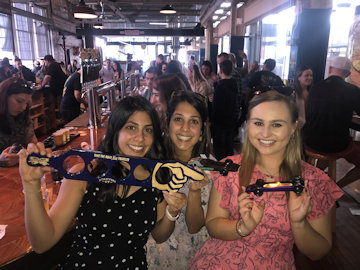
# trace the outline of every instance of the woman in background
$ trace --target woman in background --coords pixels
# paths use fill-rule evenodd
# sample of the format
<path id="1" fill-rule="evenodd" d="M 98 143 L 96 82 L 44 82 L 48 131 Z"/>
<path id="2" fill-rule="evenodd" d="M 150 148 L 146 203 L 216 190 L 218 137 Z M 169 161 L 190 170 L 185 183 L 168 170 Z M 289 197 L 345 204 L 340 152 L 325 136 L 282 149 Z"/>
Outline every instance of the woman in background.
<path id="1" fill-rule="evenodd" d="M 210 61 L 206 60 L 202 63 L 201 67 L 201 71 L 204 77 L 207 81 L 210 86 L 214 89 L 214 82 L 218 81 L 217 80 L 217 77 L 215 73 L 213 71 L 213 67 Z"/>
<path id="2" fill-rule="evenodd" d="M 193 64 L 192 69 L 188 68 L 187 73 L 188 78 L 193 91 L 193 92 L 198 93 L 212 101 L 213 95 L 213 89 L 208 83 L 204 76 L 203 76 L 199 67 L 195 64 L 194 66 Z"/>
<path id="3" fill-rule="evenodd" d="M 306 163 L 301 160 L 300 136 L 298 127 L 296 106 L 291 98 L 272 90 L 256 96 L 250 101 L 247 122 L 247 130 L 242 154 L 230 157 L 234 163 L 241 164 L 239 172 L 229 172 L 227 177 L 222 176 L 217 172 L 210 173 L 214 183 L 211 192 L 206 220 L 206 226 L 211 237 L 196 254 L 189 269 L 295 269 L 294 257 L 292 249 L 295 243 L 297 249 L 312 260 L 317 260 L 324 256 L 331 248 L 332 244 L 331 219 L 330 211 L 336 200 L 342 196 L 343 192 L 324 172 Z M 305 187 L 300 195 L 296 195 L 293 191 L 265 192 L 259 197 L 245 191 L 246 187 L 256 183 L 257 179 L 261 179 L 267 183 L 289 180 L 301 175 L 305 183 Z"/>
<path id="4" fill-rule="evenodd" d="M 183 270 L 188 269 L 189 264 L 195 253 L 203 244 L 208 237 L 208 234 L 205 227 L 205 215 L 207 207 L 207 203 L 211 187 L 211 183 L 207 177 L 201 182 L 188 181 L 180 191 L 187 195 L 187 205 L 180 215 L 173 233 L 167 241 L 161 244 L 156 244 L 154 240 L 150 238 L 147 244 L 147 257 L 149 269 L 172 269 Z M 188 163 L 192 158 L 197 157 L 201 154 L 209 154 L 207 127 L 206 128 L 207 114 L 206 102 L 203 97 L 191 92 L 181 92 L 175 94 L 171 99 L 167 111 L 167 116 L 168 132 L 165 137 L 165 144 L 168 156 L 167 158 L 173 160 L 178 160 L 184 163 Z"/>
<path id="5" fill-rule="evenodd" d="M 30 118 L 29 109 L 32 99 L 32 89 L 23 81 L 14 77 L 5 80 L 0 85 L 0 117 L 1 121 L 0 126 L 0 166 L 3 167 L 13 166 L 18 164 L 18 157 L 16 149 L 13 145 L 21 145 L 25 146 L 31 142 L 37 142 L 33 127 L 33 124 Z"/>
<path id="6" fill-rule="evenodd" d="M 167 62 L 166 73 L 164 74 L 174 74 L 178 76 L 183 82 L 185 85 L 187 90 L 191 91 L 192 90 L 189 82 L 186 75 L 185 75 L 183 71 L 183 67 L 179 60 L 171 60 L 168 64 Z"/>
<path id="7" fill-rule="evenodd" d="M 118 61 L 113 61 L 113 65 L 112 65 L 114 72 L 113 77 L 113 81 L 122 80 L 124 79 L 124 72 L 121 68 L 120 62 Z"/>
<path id="8" fill-rule="evenodd" d="M 173 93 L 181 91 L 187 91 L 186 87 L 182 80 L 175 74 L 165 74 L 167 75 L 162 75 L 154 79 L 152 85 L 153 85 L 152 94 L 150 101 L 158 113 L 160 119 L 161 129 L 163 132 L 167 129 L 166 118 L 166 113 L 168 104 Z"/>
<path id="9" fill-rule="evenodd" d="M 311 87 L 312 87 L 313 81 L 313 74 L 312 70 L 308 67 L 307 66 L 303 66 L 297 70 L 296 75 L 294 82 L 295 97 L 296 103 L 297 108 L 299 113 L 299 121 L 300 129 L 302 128 L 306 121 L 305 114 L 305 110 L 307 102 L 307 98 Z"/>

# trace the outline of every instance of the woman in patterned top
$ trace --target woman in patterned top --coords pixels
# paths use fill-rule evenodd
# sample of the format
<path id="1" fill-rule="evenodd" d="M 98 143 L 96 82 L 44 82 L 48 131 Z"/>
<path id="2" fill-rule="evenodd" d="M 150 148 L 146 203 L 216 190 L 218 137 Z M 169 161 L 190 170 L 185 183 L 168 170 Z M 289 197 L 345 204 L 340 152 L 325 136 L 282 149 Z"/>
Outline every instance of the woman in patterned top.
<path id="1" fill-rule="evenodd" d="M 44 148 L 42 143 L 29 144 L 27 150 L 23 149 L 20 153 L 20 172 L 23 182 L 25 201 L 25 220 L 28 237 L 33 248 L 37 252 L 41 253 L 49 249 L 59 241 L 71 224 L 75 216 L 76 224 L 73 234 L 73 242 L 66 257 L 61 265 L 61 269 L 147 269 L 145 245 L 150 232 L 157 242 L 164 242 L 174 230 L 175 223 L 174 218 L 185 204 L 186 198 L 184 194 L 178 193 L 161 193 L 153 188 L 145 188 L 137 186 L 114 185 L 81 181 L 64 180 L 56 201 L 47 214 L 44 208 L 40 188 L 40 180 L 42 176 L 50 168 L 29 167 L 26 163 L 27 154 L 34 152 L 51 156 L 50 150 Z M 98 149 L 108 154 L 118 154 L 135 157 L 162 158 L 161 134 L 157 113 L 146 99 L 140 96 L 123 98 L 115 107 L 109 120 L 106 134 Z M 120 176 L 129 169 L 125 164 L 112 169 L 112 173 Z M 80 171 L 84 166 L 76 165 L 70 169 L 72 173 Z M 138 172 L 140 177 L 149 173 L 142 167 Z"/>
<path id="2" fill-rule="evenodd" d="M 0 85 L 0 117 L 1 121 L 0 126 L 0 166 L 5 167 L 17 165 L 19 159 L 17 153 L 20 150 L 15 151 L 15 144 L 20 145 L 26 145 L 31 142 L 37 142 L 36 136 L 35 136 L 32 122 L 29 115 L 29 109 L 32 98 L 32 90 L 25 82 L 14 77 L 5 80 Z"/>
<path id="3" fill-rule="evenodd" d="M 212 173 L 213 185 L 211 192 L 206 220 L 206 226 L 211 237 L 196 254 L 189 269 L 295 269 L 294 258 L 292 250 L 294 243 L 298 250 L 311 259 L 316 260 L 321 258 L 331 249 L 332 241 L 330 211 L 336 200 L 342 196 L 343 192 L 325 173 L 301 160 L 300 138 L 298 129 L 296 105 L 290 98 L 272 90 L 254 97 L 250 102 L 247 131 L 242 154 L 230 157 L 234 163 L 241 164 L 239 172 L 232 172 L 225 177 L 216 172 Z M 305 188 L 299 196 L 292 192 L 265 192 L 259 197 L 246 193 L 245 188 L 250 184 L 254 184 L 258 179 L 262 179 L 266 182 L 274 182 L 292 179 L 297 176 L 301 176 L 305 182 Z"/>
<path id="4" fill-rule="evenodd" d="M 208 237 L 208 234 L 205 227 L 205 216 L 207 204 L 212 182 L 207 177 L 201 182 L 188 181 L 180 191 L 187 195 L 187 205 L 177 222 L 174 232 L 167 241 L 161 244 L 156 244 L 154 240 L 150 238 L 147 244 L 147 258 L 150 269 L 158 270 L 165 269 L 172 269 L 183 270 L 188 269 L 189 264 L 195 253 L 203 244 Z M 173 95 L 167 107 L 167 122 L 169 130 L 165 137 L 165 143 L 167 151 L 168 159 L 174 159 L 186 163 L 192 158 L 197 157 L 202 153 L 209 154 L 206 123 L 207 119 L 207 109 L 204 96 L 187 91 L 182 91 Z"/>

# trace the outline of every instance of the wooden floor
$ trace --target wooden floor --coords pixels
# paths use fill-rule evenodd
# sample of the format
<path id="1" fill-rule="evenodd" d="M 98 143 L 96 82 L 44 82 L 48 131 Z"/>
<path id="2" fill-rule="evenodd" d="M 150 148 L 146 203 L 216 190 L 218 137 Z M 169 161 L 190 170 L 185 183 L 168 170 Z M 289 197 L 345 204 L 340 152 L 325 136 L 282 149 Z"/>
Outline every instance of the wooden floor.
<path id="1" fill-rule="evenodd" d="M 338 207 L 336 213 L 337 215 L 336 232 L 333 236 L 333 247 L 329 254 L 319 261 L 311 261 L 294 249 L 297 270 L 360 270 L 360 216 L 354 216 L 350 213 L 349 208 L 360 208 L 360 204 L 346 193 L 339 201 L 340 207 Z"/>

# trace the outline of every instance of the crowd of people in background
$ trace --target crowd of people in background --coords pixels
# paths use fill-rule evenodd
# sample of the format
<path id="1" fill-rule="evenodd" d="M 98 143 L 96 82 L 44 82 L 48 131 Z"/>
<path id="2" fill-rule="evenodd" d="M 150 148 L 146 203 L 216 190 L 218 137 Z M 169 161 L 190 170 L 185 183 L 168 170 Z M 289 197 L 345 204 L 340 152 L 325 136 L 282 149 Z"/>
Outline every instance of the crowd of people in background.
<path id="1" fill-rule="evenodd" d="M 223 176 L 218 172 L 206 173 L 202 181 L 188 183 L 177 193 L 160 193 L 154 189 L 148 190 L 131 186 L 76 183 L 65 181 L 55 204 L 48 214 L 42 210 L 38 189 L 39 181 L 46 169 L 28 167 L 25 161 L 27 154 L 34 152 L 51 155 L 36 138 L 28 113 L 32 91 L 44 91 L 45 98 L 53 99 L 54 106 L 59 106 L 63 118 L 67 123 L 81 114 L 80 106 L 87 107 L 87 101 L 81 95 L 79 62 L 75 59 L 64 69 L 50 54 L 35 63 L 32 70 L 22 65 L 21 59 L 16 58 L 13 67 L 5 57 L 0 63 L 0 99 L 5 105 L 0 106 L 0 115 L 7 119 L 0 127 L 0 166 L 12 166 L 19 162 L 19 156 L 10 153 L 14 144 L 30 145 L 20 153 L 20 169 L 24 187 L 26 220 L 29 239 L 36 251 L 44 252 L 54 245 L 62 236 L 73 218 L 77 218 L 73 245 L 62 265 L 63 269 L 91 265 L 115 268 L 133 267 L 157 269 L 256 269 L 276 264 L 280 269 L 295 269 L 292 247 L 295 243 L 300 252 L 312 259 L 319 259 L 327 253 L 332 245 L 330 209 L 344 192 L 323 172 L 302 161 L 304 146 L 345 159 L 356 166 L 338 184 L 342 187 L 360 178 L 360 145 L 350 138 L 349 129 L 354 112 L 360 115 L 360 89 L 343 80 L 349 75 L 351 64 L 346 57 L 337 57 L 330 64 L 329 78 L 314 86 L 312 68 L 304 66 L 298 69 L 293 85 L 285 86 L 281 78 L 274 73 L 277 61 L 266 58 L 260 71 L 259 62 L 248 63 L 247 56 L 242 50 L 237 53 L 242 60 L 238 67 L 235 54 L 219 53 L 216 68 L 207 59 L 199 65 L 194 56 L 190 56 L 187 68 L 178 60 L 167 60 L 160 53 L 146 71 L 142 71 L 142 61 L 130 61 L 124 70 L 118 60 L 106 59 L 99 73 L 102 82 L 129 80 L 133 74 L 143 79 L 143 86 L 127 91 L 128 95 L 117 104 L 109 120 L 106 135 L 98 149 L 106 153 L 161 159 L 177 160 L 186 163 L 202 154 L 219 161 L 228 158 L 241 165 L 239 171 Z M 266 193 L 260 197 L 245 192 L 246 187 L 260 179 L 270 182 L 292 179 L 299 176 L 304 178 L 305 190 L 298 196 L 291 192 Z M 40 219 L 46 226 L 39 230 L 34 219 Z M 245 130 L 241 144 L 238 140 L 240 127 Z M 240 144 L 240 150 L 234 154 L 235 143 Z M 38 83 L 31 90 L 27 82 Z M 139 221 L 147 226 L 134 226 Z M 65 202 L 71 194 L 71 203 Z M 95 208 L 89 206 L 89 201 L 95 204 Z"/>

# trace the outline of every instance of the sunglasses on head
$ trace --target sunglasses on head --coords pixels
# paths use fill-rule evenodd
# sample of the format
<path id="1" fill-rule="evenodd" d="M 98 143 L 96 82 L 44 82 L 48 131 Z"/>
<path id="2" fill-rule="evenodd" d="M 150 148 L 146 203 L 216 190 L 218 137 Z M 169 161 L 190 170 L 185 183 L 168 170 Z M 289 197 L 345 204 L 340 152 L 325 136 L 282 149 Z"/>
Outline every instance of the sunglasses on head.
<path id="1" fill-rule="evenodd" d="M 15 81 L 9 86 L 8 93 L 25 93 L 32 94 L 33 90 L 33 88 L 35 85 L 35 83 L 30 83 L 32 84 L 25 82 L 27 81 L 20 80 L 16 80 L 18 81 Z"/>
<path id="2" fill-rule="evenodd" d="M 253 95 L 259 95 L 261 94 L 269 91 L 272 90 L 276 91 L 286 96 L 292 96 L 294 93 L 294 89 L 288 86 L 258 86 L 253 88 Z"/>
<path id="3" fill-rule="evenodd" d="M 207 104 L 207 97 L 201 94 L 196 92 L 193 92 L 181 90 L 179 91 L 175 91 L 171 94 L 170 101 L 177 97 L 179 97 L 187 95 L 194 95 L 195 98 Z"/>

